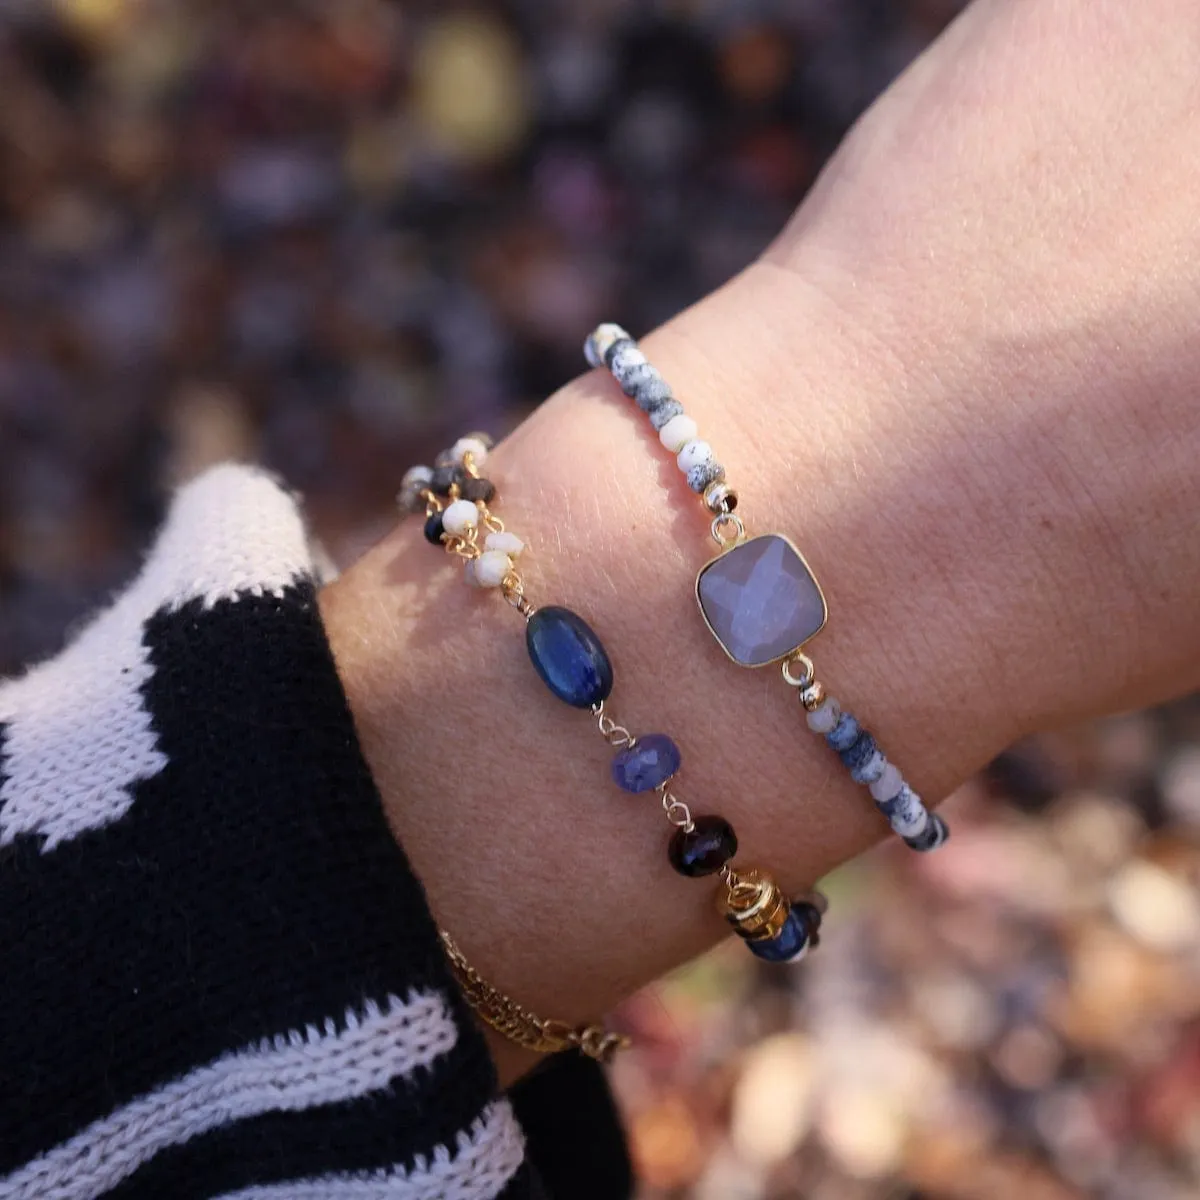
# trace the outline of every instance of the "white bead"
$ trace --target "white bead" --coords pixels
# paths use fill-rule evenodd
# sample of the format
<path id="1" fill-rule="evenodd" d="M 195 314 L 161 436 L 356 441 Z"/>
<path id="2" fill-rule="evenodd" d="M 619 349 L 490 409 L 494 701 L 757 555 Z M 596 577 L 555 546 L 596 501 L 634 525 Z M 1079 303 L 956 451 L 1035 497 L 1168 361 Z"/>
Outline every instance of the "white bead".
<path id="1" fill-rule="evenodd" d="M 869 785 L 870 794 L 878 803 L 884 803 L 897 795 L 903 786 L 904 782 L 901 773 L 893 764 L 889 763 L 885 768 L 880 777 Z"/>
<path id="2" fill-rule="evenodd" d="M 451 455 L 455 464 L 462 464 L 468 452 L 472 457 L 474 467 L 480 467 L 486 462 L 488 455 L 488 448 L 484 442 L 475 437 L 467 436 L 457 440 L 451 450 Z"/>
<path id="3" fill-rule="evenodd" d="M 524 542 L 512 532 L 490 532 L 485 539 L 485 550 L 501 552 L 511 558 L 518 558 L 525 548 Z"/>
<path id="4" fill-rule="evenodd" d="M 694 439 L 684 444 L 678 454 L 677 462 L 680 470 L 686 473 L 696 467 L 704 465 L 712 461 L 714 456 L 712 448 L 708 443 L 702 440 Z"/>
<path id="5" fill-rule="evenodd" d="M 400 485 L 400 491 L 419 490 L 429 485 L 432 480 L 432 470 L 427 466 L 418 465 L 410 468 L 402 477 Z"/>
<path id="6" fill-rule="evenodd" d="M 479 515 L 478 509 L 474 502 L 463 499 L 452 501 L 443 512 L 443 527 L 446 533 L 455 536 L 461 536 L 478 525 Z"/>
<path id="7" fill-rule="evenodd" d="M 659 432 L 661 442 L 668 451 L 678 454 L 682 449 L 684 445 L 696 438 L 698 431 L 697 423 L 690 417 L 685 414 L 679 414 L 668 421 Z"/>
<path id="8" fill-rule="evenodd" d="M 475 560 L 475 579 L 480 587 L 499 587 L 512 570 L 512 563 L 507 554 L 497 550 L 487 550 Z"/>
<path id="9" fill-rule="evenodd" d="M 835 698 L 827 696 L 818 708 L 807 713 L 806 718 L 809 729 L 818 734 L 825 735 L 831 732 L 839 720 L 841 713 L 839 702 Z"/>

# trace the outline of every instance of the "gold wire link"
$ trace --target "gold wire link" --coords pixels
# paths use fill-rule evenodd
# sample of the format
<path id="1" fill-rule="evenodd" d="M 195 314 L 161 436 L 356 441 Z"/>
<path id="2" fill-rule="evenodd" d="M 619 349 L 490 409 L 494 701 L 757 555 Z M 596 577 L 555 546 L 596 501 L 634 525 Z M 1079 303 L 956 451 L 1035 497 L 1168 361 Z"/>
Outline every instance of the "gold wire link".
<path id="1" fill-rule="evenodd" d="M 481 552 L 478 546 L 474 530 L 469 530 L 464 536 L 452 536 L 445 539 L 445 545 L 448 552 L 461 558 L 467 562 L 478 558 Z"/>
<path id="2" fill-rule="evenodd" d="M 787 685 L 798 688 L 806 688 L 815 682 L 815 666 L 811 658 L 802 652 L 797 651 L 782 662 L 781 667 L 783 677 Z M 798 677 L 792 673 L 793 666 L 799 666 L 801 673 Z"/>
<path id="3" fill-rule="evenodd" d="M 731 511 L 721 511 L 713 519 L 710 529 L 712 538 L 723 548 L 727 548 L 745 539 L 746 533 L 744 524 L 740 517 Z M 732 536 L 727 535 L 724 531 L 732 528 Z"/>
<path id="4" fill-rule="evenodd" d="M 486 502 L 478 500 L 477 504 L 483 523 L 489 532 L 500 533 L 505 532 L 505 527 L 503 521 L 491 512 Z"/>
<path id="5" fill-rule="evenodd" d="M 658 790 L 660 794 L 663 810 L 669 822 L 674 826 L 688 833 L 692 832 L 695 826 L 689 806 L 676 798 L 669 789 L 669 780 L 659 786 Z"/>
<path id="6" fill-rule="evenodd" d="M 515 570 L 510 572 L 501 583 L 501 592 L 506 601 L 514 608 L 528 621 L 537 610 L 535 606 L 525 597 L 523 581 Z"/>
<path id="7" fill-rule="evenodd" d="M 571 1026 L 565 1022 L 538 1017 L 485 981 L 470 964 L 450 934 L 442 930 L 440 938 L 454 975 L 468 1003 L 484 1022 L 510 1041 L 538 1053 L 552 1053 L 574 1049 L 600 1061 L 607 1061 L 618 1051 L 632 1044 L 626 1036 L 609 1031 L 600 1025 Z"/>
<path id="8" fill-rule="evenodd" d="M 607 714 L 604 700 L 592 706 L 593 715 L 597 718 L 597 723 L 600 734 L 610 746 L 617 749 L 634 746 L 637 740 L 626 727 L 618 723 Z"/>

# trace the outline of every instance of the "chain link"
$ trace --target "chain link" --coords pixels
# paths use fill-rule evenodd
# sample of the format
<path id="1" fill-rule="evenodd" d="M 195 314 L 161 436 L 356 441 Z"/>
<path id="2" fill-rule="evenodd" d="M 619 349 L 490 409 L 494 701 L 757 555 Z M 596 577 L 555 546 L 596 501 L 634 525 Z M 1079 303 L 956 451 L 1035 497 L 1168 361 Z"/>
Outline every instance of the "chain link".
<path id="1" fill-rule="evenodd" d="M 746 535 L 744 524 L 740 517 L 730 511 L 721 511 L 714 517 L 710 527 L 711 537 L 723 548 L 727 548 L 744 539 Z M 724 531 L 732 528 L 732 535 L 726 535 Z"/>
<path id="2" fill-rule="evenodd" d="M 592 707 L 592 712 L 597 719 L 597 723 L 600 734 L 610 746 L 617 749 L 635 746 L 637 739 L 626 727 L 618 723 L 605 712 L 605 702 L 602 701 Z"/>
<path id="3" fill-rule="evenodd" d="M 469 963 L 451 936 L 442 930 L 440 938 L 454 975 L 469 1004 L 486 1024 L 514 1043 L 539 1053 L 553 1053 L 573 1048 L 600 1061 L 607 1061 L 619 1050 L 632 1044 L 626 1036 L 606 1030 L 600 1025 L 571 1026 L 564 1022 L 538 1017 L 485 981 Z"/>
<path id="4" fill-rule="evenodd" d="M 677 799 L 669 789 L 669 780 L 659 787 L 663 810 L 669 822 L 674 826 L 688 833 L 692 832 L 695 826 L 690 810 L 687 804 Z"/>

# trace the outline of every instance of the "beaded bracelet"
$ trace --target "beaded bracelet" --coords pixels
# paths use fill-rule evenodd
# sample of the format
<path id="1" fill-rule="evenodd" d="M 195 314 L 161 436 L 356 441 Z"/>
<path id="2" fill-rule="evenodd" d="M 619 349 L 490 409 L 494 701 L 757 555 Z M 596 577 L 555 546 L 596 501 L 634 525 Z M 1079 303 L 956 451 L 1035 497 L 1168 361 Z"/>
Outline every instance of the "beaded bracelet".
<path id="1" fill-rule="evenodd" d="M 497 590 L 526 620 L 526 645 L 537 674 L 556 697 L 574 707 L 591 711 L 601 736 L 616 752 L 611 765 L 611 780 L 626 793 L 657 793 L 668 821 L 675 827 L 667 852 L 672 868 L 689 878 L 718 874 L 723 885 L 717 908 L 755 956 L 770 962 L 796 962 L 819 943 L 819 930 L 827 902 L 817 891 L 792 902 L 766 870 L 732 866 L 738 842 L 732 826 L 720 816 L 696 816 L 671 788 L 683 760 L 677 744 L 664 733 L 636 736 L 610 716 L 608 706 L 615 679 L 611 662 L 598 637 L 580 615 L 559 606 L 536 608 L 527 599 L 517 564 L 526 547 L 489 508 L 497 489 L 479 474 L 493 442 L 484 434 L 471 434 L 438 457 L 433 468 L 417 466 L 405 473 L 397 499 L 402 512 L 426 512 L 425 539 L 464 560 L 464 577 L 472 586 Z"/>
<path id="2" fill-rule="evenodd" d="M 880 749 L 874 737 L 816 680 L 814 664 L 802 649 L 826 624 L 827 602 L 814 574 L 797 547 L 781 533 L 748 536 L 741 518 L 735 514 L 738 498 L 709 444 L 699 438 L 697 423 L 688 416 L 668 385 L 623 327 L 609 323 L 598 326 L 585 341 L 585 356 L 592 367 L 606 367 L 624 392 L 645 412 L 664 447 L 674 455 L 690 489 L 700 495 L 712 516 L 711 534 L 721 551 L 700 569 L 695 581 L 696 596 L 704 622 L 729 659 L 740 666 L 754 668 L 780 663 L 785 682 L 798 689 L 809 729 L 825 738 L 857 783 L 864 784 L 896 834 L 914 851 L 932 851 L 946 842 L 950 832 L 942 817 L 930 811 Z"/>

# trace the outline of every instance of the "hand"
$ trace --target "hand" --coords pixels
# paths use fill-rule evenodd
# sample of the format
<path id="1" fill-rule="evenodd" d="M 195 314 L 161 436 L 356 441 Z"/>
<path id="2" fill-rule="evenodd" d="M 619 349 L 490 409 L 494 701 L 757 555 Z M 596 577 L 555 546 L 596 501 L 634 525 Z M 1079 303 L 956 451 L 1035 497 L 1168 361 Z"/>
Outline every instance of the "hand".
<path id="1" fill-rule="evenodd" d="M 1200 541 L 1195 532 L 1200 501 L 1200 345 L 1200 232 L 1194 216 L 1200 177 L 1200 29 L 1194 5 L 1175 0 L 1112 6 L 1077 0 L 992 0 L 974 5 L 866 116 L 766 259 L 816 289 L 836 314 L 860 370 L 881 381 L 861 408 L 819 418 L 819 437 L 833 437 L 855 464 L 882 512 L 866 514 L 851 535 L 939 628 L 938 642 L 954 639 L 960 669 L 984 675 L 1022 730 L 1165 699 L 1200 684 Z M 796 329 L 796 353 L 811 359 L 814 341 Z M 841 405 L 826 386 L 813 394 L 818 408 Z M 808 400 L 800 400 L 799 422 L 813 421 Z"/>
<path id="2" fill-rule="evenodd" d="M 1192 536 L 1200 439 L 1191 392 L 1200 346 L 1186 334 L 1200 277 L 1195 245 L 1198 25 L 1183 0 L 1114 8 L 1077 0 L 994 0 L 974 7 L 866 116 L 777 245 L 759 263 L 645 342 L 720 454 L 752 531 L 784 530 L 802 546 L 830 597 L 830 624 L 810 648 L 827 685 L 871 725 L 890 754 L 928 799 L 940 798 L 1021 732 L 1096 711 L 1145 703 L 1194 686 L 1200 657 L 1191 613 L 1200 584 L 1200 542 Z M 323 608 L 363 742 L 397 832 L 425 881 L 435 913 L 490 980 L 547 1016 L 586 1018 L 721 936 L 710 887 L 676 877 L 665 863 L 662 814 L 606 784 L 608 752 L 582 715 L 557 705 L 529 669 L 519 623 L 499 598 L 470 591 L 412 525 L 393 533 L 324 594 Z M 797 890 L 886 832 L 868 800 L 809 733 L 773 672 L 741 672 L 727 664 L 695 613 L 691 579 L 712 551 L 704 515 L 638 412 L 598 372 L 566 387 L 501 446 L 487 468 L 503 489 L 501 515 L 534 549 L 525 575 L 535 603 L 560 602 L 585 614 L 611 649 L 619 672 L 613 707 L 633 729 L 671 732 L 685 751 L 681 791 L 698 812 L 721 811 L 738 827 L 743 862 L 760 862 Z M 523 1064 L 497 1043 L 506 1077 Z"/>

